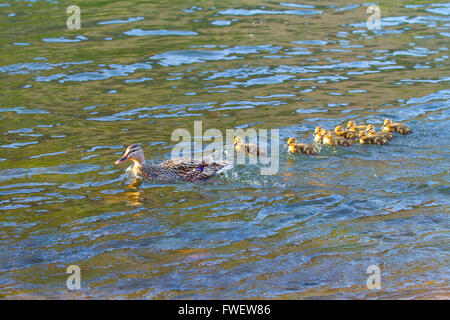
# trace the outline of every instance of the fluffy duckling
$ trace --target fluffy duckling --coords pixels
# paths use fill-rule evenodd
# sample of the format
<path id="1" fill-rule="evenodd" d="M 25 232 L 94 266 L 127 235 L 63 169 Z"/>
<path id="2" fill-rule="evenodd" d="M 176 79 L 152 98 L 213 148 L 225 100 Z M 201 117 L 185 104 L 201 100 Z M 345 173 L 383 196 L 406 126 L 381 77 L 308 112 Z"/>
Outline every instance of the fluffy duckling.
<path id="1" fill-rule="evenodd" d="M 318 154 L 318 150 L 314 146 L 307 144 L 301 143 L 297 143 L 297 139 L 292 137 L 288 139 L 286 146 L 288 146 L 289 153 L 290 152 L 294 154 L 297 153 L 312 155 L 316 155 Z"/>
<path id="2" fill-rule="evenodd" d="M 367 125 L 357 125 L 355 121 L 349 121 L 347 124 L 347 130 L 358 131 L 363 131 L 367 129 Z"/>
<path id="3" fill-rule="evenodd" d="M 323 136 L 325 135 L 326 131 L 325 129 L 320 129 L 316 134 L 315 132 L 314 138 L 314 142 L 318 143 L 322 143 Z"/>
<path id="4" fill-rule="evenodd" d="M 363 131 L 367 130 L 367 126 L 369 125 L 357 125 L 355 121 L 349 121 L 347 125 L 347 129 L 345 130 L 355 132 L 359 135 L 360 132 Z"/>
<path id="5" fill-rule="evenodd" d="M 389 119 L 385 119 L 382 129 L 385 132 L 396 132 L 401 134 L 404 135 L 410 134 L 412 132 L 410 128 L 406 125 L 399 123 L 391 123 L 393 122 Z"/>
<path id="6" fill-rule="evenodd" d="M 350 146 L 352 142 L 342 137 L 335 135 L 337 136 L 332 136 L 330 132 L 327 130 L 323 130 L 322 137 L 321 139 L 322 143 L 329 145 L 333 145 L 333 146 L 337 145 L 342 146 Z"/>
<path id="7" fill-rule="evenodd" d="M 236 136 L 234 140 L 234 149 L 238 151 L 242 151 L 250 155 L 256 156 L 260 156 L 265 157 L 266 155 L 256 144 L 246 143 L 243 142 L 243 138 L 240 136 Z"/>
<path id="8" fill-rule="evenodd" d="M 337 135 L 342 137 L 346 139 L 354 141 L 354 140 L 358 139 L 359 135 L 356 131 L 346 130 L 344 130 L 343 126 L 340 125 L 335 128 L 335 132 Z"/>
<path id="9" fill-rule="evenodd" d="M 369 137 L 376 136 L 380 136 L 384 138 L 388 141 L 390 141 L 394 138 L 394 134 L 390 132 L 386 132 L 382 131 L 377 133 L 374 126 L 371 124 L 369 125 L 368 126 L 366 132 Z"/>
<path id="10" fill-rule="evenodd" d="M 361 131 L 363 132 L 360 132 L 359 139 L 360 144 L 370 144 L 383 145 L 387 145 L 388 143 L 387 139 L 383 138 L 385 137 L 374 135 L 376 136 L 369 136 L 365 131 Z"/>
<path id="11" fill-rule="evenodd" d="M 323 129 L 321 126 L 317 126 L 315 129 L 315 131 L 313 137 L 314 142 L 319 143 L 321 138 L 320 133 Z"/>

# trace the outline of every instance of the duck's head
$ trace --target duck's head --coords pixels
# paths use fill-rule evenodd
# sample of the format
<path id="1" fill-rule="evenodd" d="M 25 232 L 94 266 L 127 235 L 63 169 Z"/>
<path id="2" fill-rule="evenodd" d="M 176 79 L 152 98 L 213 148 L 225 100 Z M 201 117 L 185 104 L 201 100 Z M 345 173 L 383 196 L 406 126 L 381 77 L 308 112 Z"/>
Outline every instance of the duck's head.
<path id="1" fill-rule="evenodd" d="M 320 126 L 317 126 L 315 129 L 314 136 L 320 133 L 321 129 L 322 130 L 324 129 Z"/>
<path id="2" fill-rule="evenodd" d="M 392 123 L 391 119 L 388 118 L 384 120 L 383 126 L 390 126 Z"/>
<path id="3" fill-rule="evenodd" d="M 236 136 L 234 139 L 234 143 L 233 147 L 235 147 L 239 144 L 242 144 L 243 140 L 244 139 L 240 136 Z"/>
<path id="4" fill-rule="evenodd" d="M 365 133 L 369 136 L 374 135 L 372 134 L 376 134 L 376 131 L 374 126 L 370 124 L 371 125 L 368 125 L 365 131 Z"/>
<path id="5" fill-rule="evenodd" d="M 343 126 L 340 125 L 335 128 L 335 133 L 338 135 L 342 135 L 344 133 L 344 129 Z"/>
<path id="6" fill-rule="evenodd" d="M 320 138 L 323 138 L 328 132 L 329 134 L 329 130 L 325 129 L 321 129 L 318 134 L 319 139 Z"/>
<path id="7" fill-rule="evenodd" d="M 297 139 L 293 137 L 290 137 L 287 141 L 286 145 L 284 146 L 288 147 L 286 146 L 290 146 L 294 147 L 297 143 Z"/>
<path id="8" fill-rule="evenodd" d="M 144 152 L 143 152 L 141 144 L 133 144 L 129 146 L 128 146 L 125 152 L 121 158 L 115 162 L 115 164 L 119 164 L 128 161 L 126 160 L 131 160 L 136 163 L 136 164 L 141 165 L 145 160 Z"/>
<path id="9" fill-rule="evenodd" d="M 347 129 L 350 130 L 356 130 L 357 126 L 355 121 L 349 121 L 347 124 Z"/>

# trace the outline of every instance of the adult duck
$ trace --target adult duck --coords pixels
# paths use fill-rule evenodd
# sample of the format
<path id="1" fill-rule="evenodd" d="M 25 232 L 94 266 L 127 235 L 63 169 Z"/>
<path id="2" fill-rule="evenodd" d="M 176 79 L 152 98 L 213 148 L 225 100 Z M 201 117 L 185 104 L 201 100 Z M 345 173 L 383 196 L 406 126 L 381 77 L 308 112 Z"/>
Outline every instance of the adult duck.
<path id="1" fill-rule="evenodd" d="M 132 174 L 153 180 L 181 180 L 195 182 L 207 179 L 219 173 L 232 168 L 233 166 L 232 162 L 222 161 L 209 161 L 185 158 L 176 158 L 167 160 L 157 164 L 152 164 L 146 161 L 142 147 L 140 144 L 133 144 L 128 146 L 125 152 L 121 158 L 114 163 L 117 164 L 123 163 L 129 160 L 133 161 Z"/>

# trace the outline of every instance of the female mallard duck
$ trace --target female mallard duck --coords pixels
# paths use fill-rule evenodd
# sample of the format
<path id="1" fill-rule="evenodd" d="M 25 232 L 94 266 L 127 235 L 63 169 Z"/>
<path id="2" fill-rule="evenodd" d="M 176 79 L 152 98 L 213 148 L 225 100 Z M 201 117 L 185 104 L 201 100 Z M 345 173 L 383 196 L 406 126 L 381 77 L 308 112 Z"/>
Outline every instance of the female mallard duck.
<path id="1" fill-rule="evenodd" d="M 406 125 L 399 123 L 391 123 L 393 122 L 389 119 L 385 119 L 382 129 L 385 132 L 396 132 L 401 134 L 404 135 L 410 134 L 412 132 L 410 128 Z"/>
<path id="2" fill-rule="evenodd" d="M 352 144 L 351 141 L 348 140 L 342 137 L 335 135 L 337 136 L 332 136 L 330 132 L 328 130 L 324 130 L 322 133 L 321 137 L 322 143 L 329 145 L 336 146 L 336 145 L 341 146 L 349 146 Z"/>
<path id="3" fill-rule="evenodd" d="M 243 142 L 243 138 L 240 136 L 236 136 L 234 140 L 234 149 L 240 151 L 242 151 L 250 155 L 256 156 L 260 156 L 265 157 L 266 155 L 256 144 L 246 143 Z"/>
<path id="4" fill-rule="evenodd" d="M 346 130 L 344 130 L 343 126 L 340 125 L 335 128 L 335 132 L 337 135 L 342 137 L 346 139 L 354 141 L 358 139 L 359 135 L 356 131 Z"/>
<path id="5" fill-rule="evenodd" d="M 380 136 L 384 138 L 388 141 L 390 141 L 394 138 L 394 134 L 390 132 L 386 132 L 382 131 L 377 133 L 375 130 L 375 127 L 371 124 L 369 125 L 368 126 L 366 132 L 369 137 L 376 136 Z"/>
<path id="6" fill-rule="evenodd" d="M 360 131 L 359 140 L 360 144 L 370 144 L 383 145 L 387 145 L 388 143 L 387 139 L 383 138 L 385 137 L 374 135 L 376 136 L 369 136 L 366 132 L 362 131 L 361 133 Z"/>
<path id="7" fill-rule="evenodd" d="M 131 160 L 135 163 L 131 171 L 137 176 L 142 176 L 154 180 L 183 180 L 193 182 L 207 179 L 221 172 L 232 168 L 233 164 L 226 161 L 209 161 L 184 158 L 177 158 L 166 160 L 159 164 L 153 164 L 146 162 L 142 148 L 140 144 L 133 144 L 128 146 L 125 152 L 121 158 L 114 163 L 118 164 L 128 161 L 126 160 Z"/>
<path id="8" fill-rule="evenodd" d="M 347 124 L 347 130 L 353 131 L 357 132 L 366 130 L 367 129 L 367 125 L 357 125 L 355 121 L 349 121 Z"/>
<path id="9" fill-rule="evenodd" d="M 288 146 L 289 153 L 290 152 L 294 154 L 297 153 L 312 155 L 316 155 L 319 153 L 318 152 L 317 148 L 311 145 L 302 143 L 297 143 L 297 139 L 292 137 L 288 139 L 286 146 Z"/>

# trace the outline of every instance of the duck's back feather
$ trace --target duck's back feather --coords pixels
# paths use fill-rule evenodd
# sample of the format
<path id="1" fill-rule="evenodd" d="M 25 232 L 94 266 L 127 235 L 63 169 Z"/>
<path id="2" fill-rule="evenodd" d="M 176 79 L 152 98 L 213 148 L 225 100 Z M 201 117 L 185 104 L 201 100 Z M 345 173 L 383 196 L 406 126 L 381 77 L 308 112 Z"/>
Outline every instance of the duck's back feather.
<path id="1" fill-rule="evenodd" d="M 168 173 L 180 179 L 188 181 L 195 181 L 204 180 L 209 178 L 221 172 L 221 171 L 230 169 L 233 166 L 231 162 L 225 161 L 209 161 L 185 158 L 173 158 L 165 161 L 158 165 L 156 165 L 165 170 L 160 171 L 163 174 Z"/>

